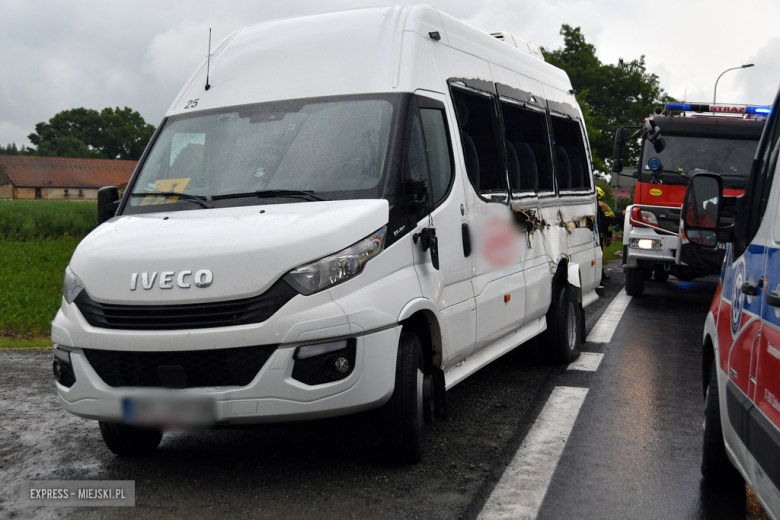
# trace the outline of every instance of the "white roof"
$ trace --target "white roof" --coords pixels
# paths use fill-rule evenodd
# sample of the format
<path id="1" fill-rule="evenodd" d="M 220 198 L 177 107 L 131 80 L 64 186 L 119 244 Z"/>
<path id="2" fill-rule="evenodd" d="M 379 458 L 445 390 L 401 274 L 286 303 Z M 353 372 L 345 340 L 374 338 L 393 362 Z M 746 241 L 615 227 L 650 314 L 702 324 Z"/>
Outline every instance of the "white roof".
<path id="1" fill-rule="evenodd" d="M 447 77 L 460 77 L 502 82 L 547 98 L 574 104 L 569 78 L 563 71 L 525 52 L 467 24 L 425 5 L 364 8 L 270 21 L 250 26 L 233 33 L 212 50 L 209 75 L 210 89 L 206 91 L 206 60 L 200 65 L 171 106 L 167 115 L 182 113 L 189 100 L 198 99 L 195 110 L 279 100 L 364 93 L 412 92 L 421 88 L 445 93 Z M 428 35 L 435 30 L 442 38 L 437 42 Z"/>

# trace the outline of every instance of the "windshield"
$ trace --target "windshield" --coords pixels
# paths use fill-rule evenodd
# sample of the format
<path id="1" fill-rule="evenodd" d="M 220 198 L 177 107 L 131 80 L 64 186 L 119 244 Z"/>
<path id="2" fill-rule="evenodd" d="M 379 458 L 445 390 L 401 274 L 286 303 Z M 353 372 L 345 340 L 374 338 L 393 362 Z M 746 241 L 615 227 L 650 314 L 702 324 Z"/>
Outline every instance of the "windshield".
<path id="1" fill-rule="evenodd" d="M 646 174 L 653 173 L 648 166 L 648 162 L 655 157 L 661 161 L 663 169 L 662 176 L 673 183 L 686 183 L 688 177 L 696 173 L 703 172 L 717 173 L 737 181 L 741 181 L 743 186 L 750 172 L 758 141 L 694 137 L 676 136 L 664 136 L 666 147 L 661 153 L 657 153 L 650 142 L 644 142 L 642 154 L 642 172 Z"/>
<path id="2" fill-rule="evenodd" d="M 323 199 L 378 198 L 382 196 L 382 180 L 393 116 L 395 96 L 362 96 L 335 100 L 299 100 L 234 107 L 174 117 L 167 120 L 140 172 L 125 210 L 130 213 L 176 209 L 202 209 L 192 197 L 154 196 L 158 192 L 184 193 L 209 201 L 214 197 L 271 190 L 304 191 L 317 194 Z M 303 202 L 308 198 L 280 195 L 261 199 L 250 196 L 208 202 L 216 207 L 279 202 Z M 154 208 L 158 203 L 166 206 Z"/>

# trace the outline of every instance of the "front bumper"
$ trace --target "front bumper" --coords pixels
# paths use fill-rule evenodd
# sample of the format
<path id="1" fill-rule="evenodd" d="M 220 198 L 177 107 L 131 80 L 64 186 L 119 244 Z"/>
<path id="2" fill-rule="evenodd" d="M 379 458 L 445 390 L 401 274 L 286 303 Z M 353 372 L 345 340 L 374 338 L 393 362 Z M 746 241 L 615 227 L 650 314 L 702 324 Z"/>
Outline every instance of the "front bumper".
<path id="1" fill-rule="evenodd" d="M 213 399 L 215 403 L 217 425 L 279 422 L 322 418 L 350 414 L 380 406 L 389 400 L 394 389 L 396 358 L 401 325 L 356 337 L 355 369 L 346 379 L 315 386 L 309 386 L 292 378 L 294 347 L 280 346 L 271 356 L 249 385 L 245 386 L 175 389 L 120 387 L 111 387 L 103 381 L 89 363 L 82 348 L 71 349 L 71 358 L 76 381 L 70 388 L 57 384 L 61 405 L 68 411 L 80 417 L 110 422 L 124 422 L 122 403 L 124 398 L 138 398 L 162 395 L 171 398 L 199 397 Z"/>

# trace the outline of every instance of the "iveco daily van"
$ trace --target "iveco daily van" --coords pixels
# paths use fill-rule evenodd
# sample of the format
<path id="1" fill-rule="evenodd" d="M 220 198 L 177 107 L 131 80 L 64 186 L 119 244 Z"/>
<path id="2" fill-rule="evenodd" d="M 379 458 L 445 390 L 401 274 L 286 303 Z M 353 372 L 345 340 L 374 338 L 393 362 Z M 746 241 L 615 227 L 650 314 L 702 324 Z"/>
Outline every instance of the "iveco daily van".
<path id="1" fill-rule="evenodd" d="M 245 424 L 323 418 L 383 407 L 385 444 L 396 459 L 415 462 L 423 455 L 426 423 L 446 416 L 446 390 L 504 353 L 545 332 L 542 349 L 559 363 L 576 359 L 583 333 L 582 307 L 597 299 L 601 268 L 591 156 L 580 109 L 566 73 L 544 62 L 537 48 L 507 33 L 487 34 L 427 6 L 357 9 L 268 22 L 237 31 L 224 40 L 193 74 L 169 109 L 119 201 L 115 187 L 102 189 L 99 204 L 102 224 L 80 243 L 65 273 L 63 305 L 52 323 L 55 374 L 62 407 L 79 416 L 97 420 L 108 448 L 120 455 L 155 450 L 164 429 L 172 426 Z"/>

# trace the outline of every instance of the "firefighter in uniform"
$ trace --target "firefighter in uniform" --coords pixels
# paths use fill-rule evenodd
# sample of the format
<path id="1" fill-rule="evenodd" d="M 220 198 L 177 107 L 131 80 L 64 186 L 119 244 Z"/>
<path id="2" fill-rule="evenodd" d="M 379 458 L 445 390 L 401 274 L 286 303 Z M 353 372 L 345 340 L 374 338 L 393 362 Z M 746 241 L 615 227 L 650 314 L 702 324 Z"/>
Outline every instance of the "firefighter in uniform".
<path id="1" fill-rule="evenodd" d="M 616 221 L 614 214 L 610 207 L 602 200 L 605 193 L 601 187 L 597 187 L 598 197 L 598 225 L 600 236 L 600 240 L 605 264 L 606 262 L 606 247 L 611 246 L 612 228 Z M 604 268 L 602 271 L 602 280 L 608 280 L 611 278 L 605 274 Z"/>

